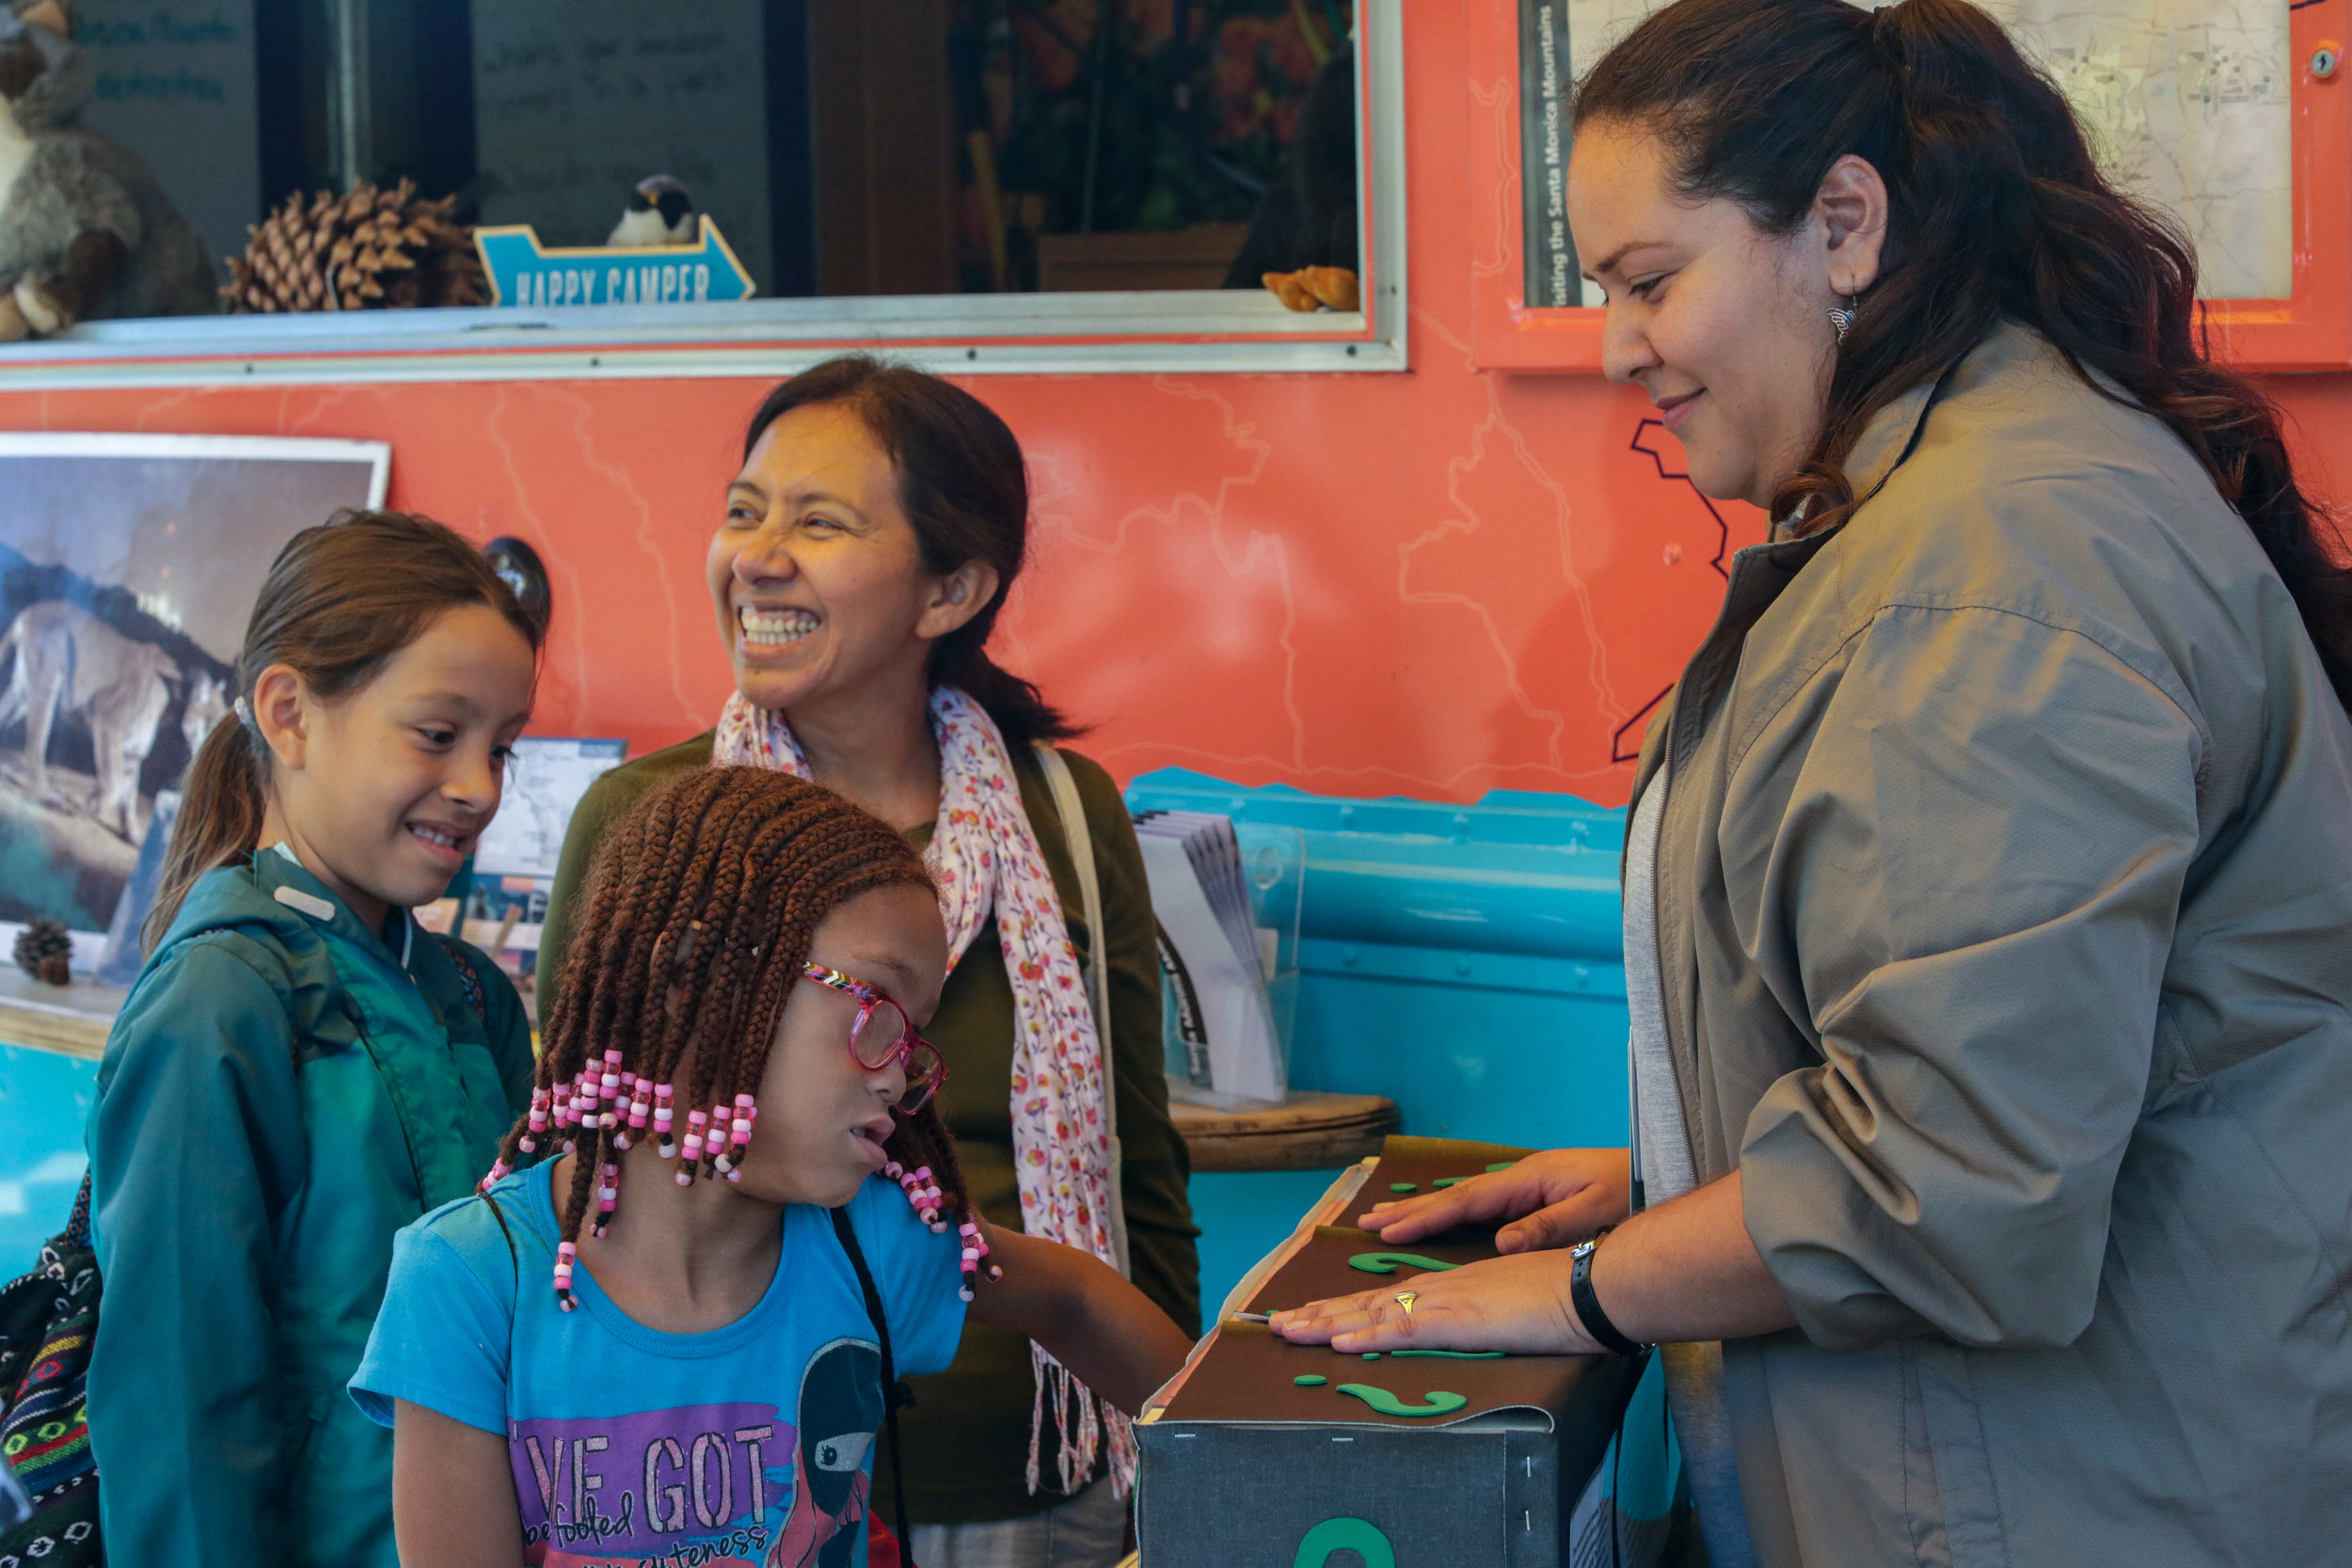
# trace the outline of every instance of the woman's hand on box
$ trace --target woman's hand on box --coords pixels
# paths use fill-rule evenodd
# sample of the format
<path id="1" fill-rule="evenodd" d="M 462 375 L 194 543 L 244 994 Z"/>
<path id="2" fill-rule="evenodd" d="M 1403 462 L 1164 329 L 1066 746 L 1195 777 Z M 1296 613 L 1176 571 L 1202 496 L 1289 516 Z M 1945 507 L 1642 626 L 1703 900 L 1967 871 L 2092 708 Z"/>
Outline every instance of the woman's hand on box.
<path id="1" fill-rule="evenodd" d="M 1570 1259 L 1557 1251 L 1536 1251 L 1410 1276 L 1356 1295 L 1327 1299 L 1270 1315 L 1271 1331 L 1295 1343 L 1324 1344 L 1345 1354 L 1411 1350 L 1500 1351 L 1524 1354 L 1589 1354 L 1602 1352 L 1580 1327 L 1569 1298 Z M 1413 1297 L 1409 1313 L 1398 1298 L 1406 1293 Z"/>
<path id="2" fill-rule="evenodd" d="M 1478 1176 L 1432 1193 L 1374 1205 L 1357 1223 L 1392 1243 L 1408 1243 L 1464 1225 L 1505 1222 L 1496 1236 L 1496 1249 L 1507 1255 L 1567 1247 L 1626 1219 L 1629 1212 L 1629 1159 L 1625 1148 L 1575 1148 L 1544 1151 L 1527 1156 L 1506 1169 Z"/>
<path id="3" fill-rule="evenodd" d="M 1639 1215 L 1610 1234 L 1592 1256 L 1589 1275 L 1596 1298 L 1620 1335 L 1642 1344 L 1727 1339 L 1777 1332 L 1798 1323 L 1790 1302 L 1760 1256 L 1744 1224 L 1744 1172 L 1736 1172 Z M 1411 1348 L 1506 1351 L 1523 1354 L 1591 1354 L 1598 1349 L 1583 1329 L 1570 1299 L 1572 1260 L 1560 1251 L 1521 1249 L 1519 1254 L 1415 1275 L 1380 1288 L 1273 1315 L 1270 1325 L 1285 1338 L 1355 1353 Z M 1581 1150 L 1523 1160 L 1520 1165 L 1614 1153 L 1622 1173 L 1623 1151 Z M 1558 1222 L 1565 1242 L 1592 1229 L 1586 1215 Z M 1401 1291 L 1414 1293 L 1410 1313 L 1396 1298 Z M 1568 1201 L 1599 1202 L 1589 1192 Z M 1403 1239 L 1391 1227 L 1383 1240 Z"/>

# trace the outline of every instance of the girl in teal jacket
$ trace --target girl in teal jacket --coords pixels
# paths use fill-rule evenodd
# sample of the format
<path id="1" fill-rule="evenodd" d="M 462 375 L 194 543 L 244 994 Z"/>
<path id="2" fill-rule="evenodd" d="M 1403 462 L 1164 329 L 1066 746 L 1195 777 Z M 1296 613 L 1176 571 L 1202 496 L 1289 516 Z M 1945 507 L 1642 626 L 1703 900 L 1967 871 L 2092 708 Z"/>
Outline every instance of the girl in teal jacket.
<path id="1" fill-rule="evenodd" d="M 355 514 L 301 533 L 278 557 L 261 592 L 238 665 L 238 700 L 192 763 L 150 932 L 154 946 L 108 1040 L 90 1130 L 96 1246 L 105 1293 L 87 1390 L 107 1558 L 150 1568 L 394 1568 L 389 1439 L 342 1395 L 369 1338 L 399 1227 L 471 1189 L 528 1095 L 532 1072 L 527 1027 L 515 990 L 479 952 L 421 932 L 410 910 L 439 896 L 498 807 L 505 755 L 528 718 L 540 630 L 475 549 L 440 524 L 390 514 Z"/>

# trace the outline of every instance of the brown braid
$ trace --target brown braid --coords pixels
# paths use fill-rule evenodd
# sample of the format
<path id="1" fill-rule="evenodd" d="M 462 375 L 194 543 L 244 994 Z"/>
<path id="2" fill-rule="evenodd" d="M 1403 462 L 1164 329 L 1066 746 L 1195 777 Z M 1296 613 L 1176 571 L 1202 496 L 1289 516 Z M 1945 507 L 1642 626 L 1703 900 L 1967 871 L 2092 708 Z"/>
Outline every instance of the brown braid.
<path id="1" fill-rule="evenodd" d="M 585 888 L 580 919 L 544 1030 L 534 1087 L 561 1105 L 584 1070 L 606 1070 L 605 1052 L 620 1052 L 619 1072 L 676 1086 L 675 1138 L 684 1137 L 690 1112 L 732 1105 L 736 1095 L 757 1093 L 787 1000 L 798 982 L 815 930 L 834 909 L 864 893 L 889 886 L 931 886 L 921 858 L 889 827 L 822 788 L 787 774 L 748 768 L 707 768 L 687 772 L 640 800 L 607 839 Z M 929 1166 L 945 1212 L 977 1224 L 949 1133 L 932 1104 L 898 1117 L 884 1151 L 908 1171 Z M 576 1243 L 596 1203 L 600 1172 L 619 1157 L 629 1106 L 622 1100 L 615 1128 L 548 1129 L 533 1139 L 575 1153 L 575 1169 L 561 1209 L 562 1241 Z M 508 1169 L 523 1157 L 529 1117 L 517 1120 L 501 1144 L 498 1165 Z M 724 1149 L 723 1136 L 714 1138 L 690 1170 L 699 1178 Z"/>

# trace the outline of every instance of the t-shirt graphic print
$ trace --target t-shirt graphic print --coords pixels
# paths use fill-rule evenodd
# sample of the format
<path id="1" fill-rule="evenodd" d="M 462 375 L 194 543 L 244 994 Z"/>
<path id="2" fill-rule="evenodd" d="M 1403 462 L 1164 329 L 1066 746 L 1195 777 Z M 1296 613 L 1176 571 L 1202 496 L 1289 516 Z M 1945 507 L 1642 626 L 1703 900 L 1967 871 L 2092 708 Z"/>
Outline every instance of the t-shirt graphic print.
<path id="1" fill-rule="evenodd" d="M 513 1256 L 486 1203 L 469 1198 L 430 1214 L 400 1235 L 385 1306 L 352 1392 L 371 1416 L 389 1422 L 397 1398 L 506 1436 L 529 1565 L 543 1568 L 855 1568 L 865 1562 L 874 1437 L 883 1417 L 880 1355 L 853 1273 L 823 1211 L 787 1208 L 778 1274 L 759 1304 L 735 1323 L 705 1335 L 661 1335 L 623 1315 L 582 1268 L 575 1283 L 580 1310 L 563 1314 L 546 1287 L 556 1230 L 548 1173 L 542 1167 L 510 1177 L 493 1191 L 516 1241 Z M 957 1238 L 935 1236 L 914 1219 L 895 1185 L 869 1180 L 849 1211 L 884 1303 L 902 1372 L 937 1371 L 951 1358 L 961 1328 Z"/>
<path id="2" fill-rule="evenodd" d="M 731 1403 L 675 1408 L 603 1419 L 534 1419 L 511 1423 L 510 1445 L 531 1562 L 680 1564 L 747 1560 L 771 1568 L 849 1568 L 867 1513 L 872 1441 L 882 1415 L 880 1352 L 870 1340 L 843 1337 L 821 1347 L 804 1368 L 795 1420 L 771 1405 Z"/>

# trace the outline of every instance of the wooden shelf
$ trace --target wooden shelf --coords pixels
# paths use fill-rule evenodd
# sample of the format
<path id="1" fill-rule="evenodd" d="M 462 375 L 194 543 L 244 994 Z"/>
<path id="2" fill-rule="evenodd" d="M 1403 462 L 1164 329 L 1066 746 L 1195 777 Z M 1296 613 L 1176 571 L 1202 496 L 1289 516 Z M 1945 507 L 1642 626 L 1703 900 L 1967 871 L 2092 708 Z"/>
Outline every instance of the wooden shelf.
<path id="1" fill-rule="evenodd" d="M 1380 1152 L 1385 1138 L 1400 1125 L 1398 1106 L 1390 1099 L 1374 1095 L 1303 1092 L 1292 1095 L 1281 1104 L 1222 1108 L 1171 1099 L 1170 1114 L 1190 1148 L 1193 1170 L 1213 1172 L 1334 1169 Z"/>
<path id="2" fill-rule="evenodd" d="M 123 989 L 103 986 L 79 977 L 67 987 L 49 987 L 10 965 L 0 968 L 0 1044 L 28 1047 L 92 1060 L 100 1058 L 116 1016 L 128 992 Z"/>

